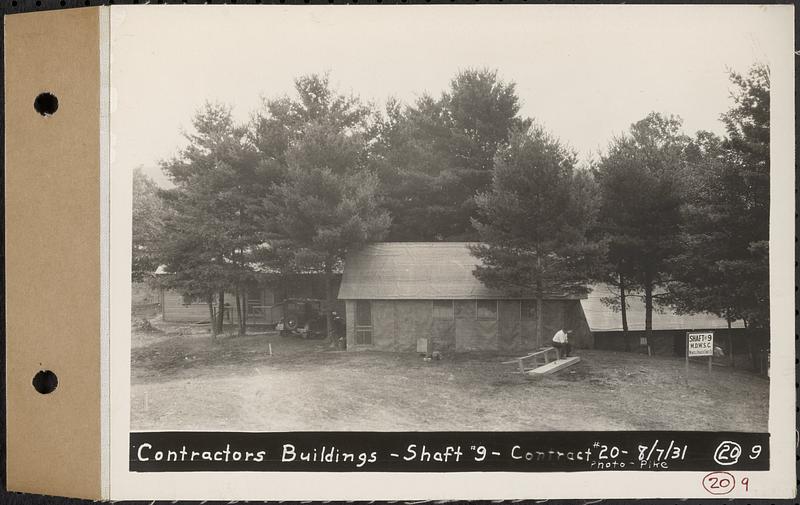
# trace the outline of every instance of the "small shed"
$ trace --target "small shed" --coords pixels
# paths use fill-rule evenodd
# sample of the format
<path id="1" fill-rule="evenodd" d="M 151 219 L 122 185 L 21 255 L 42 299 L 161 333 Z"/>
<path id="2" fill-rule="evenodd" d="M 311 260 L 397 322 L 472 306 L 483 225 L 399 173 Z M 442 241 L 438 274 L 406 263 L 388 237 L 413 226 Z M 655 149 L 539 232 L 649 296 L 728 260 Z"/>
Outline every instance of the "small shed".
<path id="1" fill-rule="evenodd" d="M 626 297 L 628 330 L 627 343 L 623 331 L 621 313 L 604 303 L 603 299 L 616 297 L 618 293 L 617 288 L 606 284 L 590 285 L 591 290 L 588 296 L 580 301 L 588 324 L 594 338 L 594 348 L 619 351 L 638 349 L 645 332 L 645 307 L 642 293 L 631 293 Z M 654 307 L 652 317 L 652 339 L 650 344 L 655 354 L 685 356 L 686 331 L 712 330 L 715 334 L 715 343 L 730 348 L 738 341 L 746 338 L 743 321 L 734 321 L 730 324 L 724 319 L 710 313 L 678 314 L 669 307 Z M 737 352 L 745 350 L 746 342 L 741 343 Z"/>
<path id="2" fill-rule="evenodd" d="M 347 348 L 401 351 L 415 351 L 419 339 L 429 339 L 432 349 L 457 352 L 480 350 L 505 351 L 529 350 L 549 343 L 552 336 L 562 325 L 574 330 L 572 341 L 575 347 L 591 347 L 591 337 L 578 296 L 548 295 L 543 303 L 543 335 L 537 335 L 537 303 L 531 295 L 517 296 L 488 288 L 472 274 L 479 260 L 470 253 L 468 243 L 435 242 L 415 243 L 374 243 L 346 257 L 339 297 L 346 304 Z"/>

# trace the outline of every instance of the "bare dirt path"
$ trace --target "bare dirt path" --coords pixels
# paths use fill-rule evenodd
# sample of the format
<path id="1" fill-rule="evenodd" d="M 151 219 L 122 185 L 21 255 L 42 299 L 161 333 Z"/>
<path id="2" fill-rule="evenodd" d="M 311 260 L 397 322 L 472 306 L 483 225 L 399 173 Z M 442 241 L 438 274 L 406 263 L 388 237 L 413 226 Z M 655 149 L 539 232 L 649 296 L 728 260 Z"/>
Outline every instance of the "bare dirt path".
<path id="1" fill-rule="evenodd" d="M 580 349 L 581 364 L 539 380 L 514 373 L 514 367 L 501 364 L 502 355 L 445 355 L 442 361 L 424 362 L 418 355 L 374 352 L 332 352 L 322 342 L 280 337 L 274 334 L 240 337 L 223 337 L 214 342 L 203 331 L 135 332 L 132 359 L 132 430 L 324 431 L 353 430 L 381 431 L 536 430 L 656 430 L 767 431 L 769 381 L 748 372 L 715 367 L 710 376 L 702 363 L 691 367 L 689 386 L 685 381 L 683 359 Z M 268 344 L 272 344 L 273 356 L 268 355 Z"/>

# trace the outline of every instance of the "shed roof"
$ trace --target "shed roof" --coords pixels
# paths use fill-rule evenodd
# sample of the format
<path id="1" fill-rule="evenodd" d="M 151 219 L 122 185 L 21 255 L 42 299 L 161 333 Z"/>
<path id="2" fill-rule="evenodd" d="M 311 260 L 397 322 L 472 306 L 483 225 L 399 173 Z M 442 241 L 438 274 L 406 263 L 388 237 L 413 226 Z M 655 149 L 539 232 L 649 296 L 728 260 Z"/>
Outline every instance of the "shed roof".
<path id="1" fill-rule="evenodd" d="M 602 302 L 602 298 L 617 295 L 616 288 L 605 284 L 597 284 L 590 286 L 592 290 L 587 298 L 580 300 L 588 324 L 591 331 L 622 331 L 621 313 L 616 312 Z M 728 328 L 726 320 L 715 315 L 706 313 L 680 315 L 668 308 L 654 308 L 652 316 L 652 326 L 654 330 L 688 330 L 719 329 Z M 628 297 L 627 321 L 629 330 L 636 331 L 645 329 L 645 310 L 643 296 L 635 294 Z M 743 328 L 743 321 L 737 321 L 731 324 L 733 328 Z"/>
<path id="2" fill-rule="evenodd" d="M 500 290 L 489 289 L 472 274 L 479 261 L 468 250 L 469 243 L 461 242 L 396 242 L 392 243 L 375 243 L 348 255 L 345 262 L 343 278 L 339 292 L 339 299 L 527 299 L 533 296 L 510 296 Z M 551 295 L 547 299 L 577 299 L 578 297 Z"/>

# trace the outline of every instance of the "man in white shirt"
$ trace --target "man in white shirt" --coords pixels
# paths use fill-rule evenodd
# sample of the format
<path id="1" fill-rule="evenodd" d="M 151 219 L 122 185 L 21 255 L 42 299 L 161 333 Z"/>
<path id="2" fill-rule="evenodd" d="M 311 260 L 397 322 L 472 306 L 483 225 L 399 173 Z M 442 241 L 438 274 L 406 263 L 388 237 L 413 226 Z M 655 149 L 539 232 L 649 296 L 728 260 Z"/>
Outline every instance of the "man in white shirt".
<path id="1" fill-rule="evenodd" d="M 553 346 L 560 350 L 560 357 L 568 357 L 571 350 L 571 346 L 569 342 L 569 334 L 572 333 L 572 330 L 566 330 L 562 328 L 557 331 L 552 340 Z"/>

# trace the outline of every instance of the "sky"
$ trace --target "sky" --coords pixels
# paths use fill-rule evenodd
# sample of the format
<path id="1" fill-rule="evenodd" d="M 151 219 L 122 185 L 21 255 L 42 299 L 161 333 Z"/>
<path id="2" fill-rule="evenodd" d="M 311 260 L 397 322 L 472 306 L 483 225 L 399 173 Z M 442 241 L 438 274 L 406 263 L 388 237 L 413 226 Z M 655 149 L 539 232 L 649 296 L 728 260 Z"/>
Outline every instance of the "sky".
<path id="1" fill-rule="evenodd" d="M 229 103 L 237 120 L 246 121 L 263 98 L 292 94 L 294 77 L 310 73 L 327 72 L 338 91 L 355 94 L 381 107 L 390 95 L 410 104 L 425 92 L 438 96 L 458 71 L 467 68 L 494 68 L 503 80 L 516 83 L 522 115 L 532 117 L 577 151 L 584 162 L 608 145 L 609 140 L 652 111 L 679 115 L 688 134 L 701 130 L 725 133 L 718 117 L 731 106 L 728 69 L 744 72 L 756 61 L 770 63 L 779 50 L 792 50 L 792 12 L 790 6 L 519 5 L 363 6 L 128 6 L 111 8 L 111 98 L 112 167 L 127 170 L 140 166 L 161 185 L 169 185 L 157 162 L 175 155 L 185 142 L 181 133 L 191 128 L 191 116 L 207 100 Z"/>

